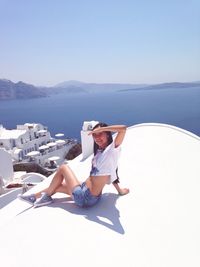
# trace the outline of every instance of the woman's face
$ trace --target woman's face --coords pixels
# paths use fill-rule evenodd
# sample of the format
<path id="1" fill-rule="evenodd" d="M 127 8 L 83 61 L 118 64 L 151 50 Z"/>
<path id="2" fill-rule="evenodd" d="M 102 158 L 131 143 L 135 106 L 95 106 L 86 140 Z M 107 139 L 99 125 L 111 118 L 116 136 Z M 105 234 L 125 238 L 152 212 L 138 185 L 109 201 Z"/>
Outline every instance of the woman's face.
<path id="1" fill-rule="evenodd" d="M 108 143 L 108 136 L 106 132 L 102 132 L 98 133 L 94 133 L 92 134 L 94 141 L 99 147 L 100 148 L 105 149 L 103 148 L 107 147 Z"/>

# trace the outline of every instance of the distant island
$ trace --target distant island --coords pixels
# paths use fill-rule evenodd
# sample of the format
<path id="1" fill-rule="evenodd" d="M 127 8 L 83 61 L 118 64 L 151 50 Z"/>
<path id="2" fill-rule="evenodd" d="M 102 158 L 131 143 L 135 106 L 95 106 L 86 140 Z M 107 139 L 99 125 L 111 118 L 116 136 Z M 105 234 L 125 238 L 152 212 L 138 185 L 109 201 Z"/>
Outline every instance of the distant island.
<path id="1" fill-rule="evenodd" d="M 63 82 L 51 87 L 40 87 L 25 83 L 21 81 L 15 83 L 9 80 L 5 79 L 0 79 L 0 100 L 25 99 L 45 97 L 49 96 L 53 94 L 79 94 L 96 93 L 117 92 L 137 90 L 156 90 L 173 88 L 193 88 L 195 87 L 200 88 L 200 82 L 188 82 L 183 83 L 179 82 L 165 83 L 149 85 L 147 84 L 132 84 L 110 83 L 86 83 L 72 80 Z"/>
<path id="2" fill-rule="evenodd" d="M 4 79 L 0 79 L 0 100 L 22 99 L 26 99 L 33 98 L 44 97 L 48 95 L 41 89 L 35 86 L 21 82 L 13 83 L 12 81 Z"/>

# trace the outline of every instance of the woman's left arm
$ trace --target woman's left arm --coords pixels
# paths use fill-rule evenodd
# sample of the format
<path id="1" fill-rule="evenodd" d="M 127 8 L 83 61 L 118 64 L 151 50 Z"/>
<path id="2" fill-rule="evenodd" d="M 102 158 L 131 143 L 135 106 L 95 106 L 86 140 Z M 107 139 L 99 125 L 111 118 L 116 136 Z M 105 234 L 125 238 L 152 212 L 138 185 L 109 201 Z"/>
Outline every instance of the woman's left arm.
<path id="1" fill-rule="evenodd" d="M 124 125 L 113 125 L 112 127 L 111 125 L 111 129 L 113 126 L 113 130 L 110 131 L 117 132 L 117 135 L 114 141 L 115 141 L 115 147 L 117 147 L 121 145 L 124 139 L 126 132 L 126 128 L 128 128 Z"/>

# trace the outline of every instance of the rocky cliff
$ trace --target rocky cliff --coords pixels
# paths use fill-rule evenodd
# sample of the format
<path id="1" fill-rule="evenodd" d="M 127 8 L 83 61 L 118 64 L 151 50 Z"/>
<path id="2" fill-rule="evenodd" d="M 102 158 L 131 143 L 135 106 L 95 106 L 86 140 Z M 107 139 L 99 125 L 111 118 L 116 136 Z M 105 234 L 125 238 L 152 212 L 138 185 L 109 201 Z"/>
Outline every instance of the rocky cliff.
<path id="1" fill-rule="evenodd" d="M 13 81 L 2 79 L 0 79 L 0 100 L 20 99 L 25 99 L 43 97 L 47 96 L 47 95 L 43 89 L 41 88 L 36 87 L 32 85 L 21 82 L 15 83 L 11 82 Z"/>

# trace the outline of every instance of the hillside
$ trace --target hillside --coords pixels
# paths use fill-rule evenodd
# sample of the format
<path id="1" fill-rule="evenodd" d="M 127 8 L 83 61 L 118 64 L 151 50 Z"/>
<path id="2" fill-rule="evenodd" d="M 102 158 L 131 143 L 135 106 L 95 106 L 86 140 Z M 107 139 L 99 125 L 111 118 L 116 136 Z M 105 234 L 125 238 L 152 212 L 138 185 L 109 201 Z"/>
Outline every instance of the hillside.
<path id="1" fill-rule="evenodd" d="M 0 80 L 0 100 L 22 99 L 25 99 L 43 97 L 47 96 L 47 95 L 43 89 L 42 91 L 42 89 L 26 83 L 20 81 L 20 82 L 15 83 L 9 80 L 1 79 Z"/>

